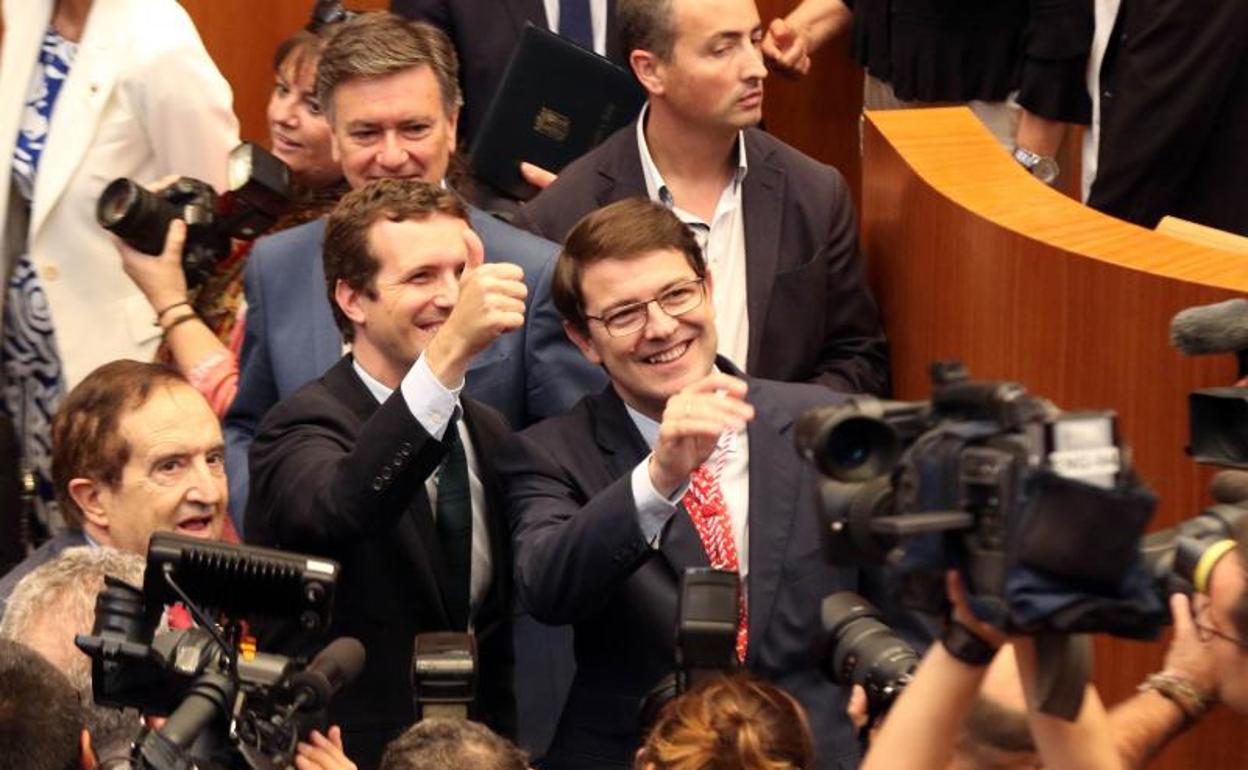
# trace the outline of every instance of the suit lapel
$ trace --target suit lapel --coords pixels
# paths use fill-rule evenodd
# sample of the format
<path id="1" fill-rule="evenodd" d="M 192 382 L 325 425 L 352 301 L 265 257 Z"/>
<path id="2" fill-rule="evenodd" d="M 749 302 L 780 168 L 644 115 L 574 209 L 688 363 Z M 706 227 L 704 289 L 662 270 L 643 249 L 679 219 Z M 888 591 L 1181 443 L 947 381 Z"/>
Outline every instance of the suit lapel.
<path id="1" fill-rule="evenodd" d="M 32 208 L 30 230 L 33 237 L 61 196 L 92 142 L 105 107 L 112 96 L 119 63 L 126 57 L 118 48 L 124 31 L 119 26 L 127 16 L 101 4 L 90 12 L 84 35 L 66 81 L 54 107 L 46 147 L 55 147 L 55 152 L 45 154 L 40 162 Z"/>
<path id="2" fill-rule="evenodd" d="M 756 408 L 756 416 L 749 426 L 749 573 L 748 577 L 749 627 L 750 638 L 761 642 L 772 613 L 793 525 L 799 491 L 803 482 L 801 463 L 774 459 L 793 455 L 791 428 L 792 420 L 769 403 L 757 399 L 757 385 L 751 381 L 748 399 Z M 756 657 L 757 646 L 752 643 L 747 654 L 747 664 Z"/>
<path id="3" fill-rule="evenodd" d="M 0 151 L 5 159 L 3 167 L 9 170 L 18 132 L 18 127 L 23 116 L 26 93 L 38 56 L 44 31 L 50 17 L 53 4 L 51 0 L 26 0 L 27 3 L 9 3 L 10 18 L 4 19 L 6 25 L 3 46 L 0 50 L 0 70 L 4 87 L 0 95 Z M 0 183 L 0 217 L 7 210 L 10 180 L 5 177 Z"/>
<path id="4" fill-rule="evenodd" d="M 601 207 L 623 198 L 647 195 L 645 179 L 636 137 L 636 121 L 608 140 L 609 151 L 605 152 L 603 162 L 597 169 L 598 174 L 597 187 L 595 194 L 597 205 Z"/>
<path id="5" fill-rule="evenodd" d="M 477 402 L 464 398 L 461 402 L 464 412 L 464 417 L 476 462 L 476 469 L 484 490 L 487 533 L 493 566 L 493 583 L 488 602 L 507 596 L 510 579 L 510 532 L 505 515 L 505 496 L 503 483 L 496 473 L 487 447 L 496 446 L 501 437 L 488 425 L 487 417 Z M 500 614 L 507 615 L 507 608 L 500 608 Z M 478 617 L 487 615 L 483 610 Z"/>
<path id="6" fill-rule="evenodd" d="M 750 326 L 746 371 L 754 371 L 761 348 L 771 293 L 779 263 L 780 236 L 787 186 L 784 169 L 773 161 L 754 138 L 754 129 L 746 129 L 745 142 L 749 169 L 743 184 L 742 199 L 746 253 L 747 302 Z"/>
<path id="7" fill-rule="evenodd" d="M 616 479 L 629 475 L 637 465 L 650 451 L 623 403 L 612 387 L 608 386 L 604 392 L 594 398 L 593 413 L 595 440 L 602 452 L 611 478 Z M 681 506 L 670 520 L 662 535 L 659 549 L 677 574 L 681 575 L 686 567 L 708 567 L 709 563 L 700 539 L 687 513 Z"/>
<path id="8" fill-rule="evenodd" d="M 393 536 L 400 551 L 408 556 L 415 574 L 420 575 L 424 584 L 437 588 L 429 593 L 436 597 L 439 612 L 445 626 L 450 628 L 450 617 L 445 600 L 450 582 L 442 556 L 432 509 L 422 484 L 398 523 Z M 346 404 L 359 418 L 362 424 L 377 411 L 379 404 L 355 372 L 352 363 L 352 356 L 342 356 L 324 377 L 326 387 Z"/>

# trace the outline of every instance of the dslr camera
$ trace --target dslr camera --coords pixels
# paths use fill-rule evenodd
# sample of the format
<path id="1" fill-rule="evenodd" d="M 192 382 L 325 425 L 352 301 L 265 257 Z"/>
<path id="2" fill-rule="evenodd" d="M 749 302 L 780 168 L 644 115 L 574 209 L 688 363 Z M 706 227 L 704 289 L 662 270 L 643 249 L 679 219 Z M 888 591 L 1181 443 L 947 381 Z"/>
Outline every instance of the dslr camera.
<path id="1" fill-rule="evenodd" d="M 230 152 L 228 167 L 228 191 L 220 195 L 206 182 L 183 176 L 159 192 L 151 192 L 126 177 L 115 179 L 105 187 L 97 202 L 96 217 L 99 224 L 138 251 L 155 257 L 162 252 L 170 223 L 175 219 L 182 219 L 188 227 L 181 260 L 189 289 L 197 288 L 213 275 L 219 262 L 230 254 L 232 239 L 253 240 L 269 229 L 285 211 L 291 199 L 290 170 L 282 161 L 254 144 L 244 142 Z"/>

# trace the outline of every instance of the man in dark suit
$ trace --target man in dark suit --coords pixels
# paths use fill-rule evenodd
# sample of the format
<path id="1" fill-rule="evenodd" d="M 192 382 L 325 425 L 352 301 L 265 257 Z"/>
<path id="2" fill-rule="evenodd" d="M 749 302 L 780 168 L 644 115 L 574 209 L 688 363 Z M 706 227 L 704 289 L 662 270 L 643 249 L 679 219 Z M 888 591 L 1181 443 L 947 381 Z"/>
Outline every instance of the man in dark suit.
<path id="1" fill-rule="evenodd" d="M 507 485 L 518 594 L 539 621 L 574 626 L 577 672 L 545 768 L 630 768 L 641 736 L 640 712 L 645 695 L 673 668 L 678 581 L 685 568 L 710 566 L 739 572 L 744 597 L 738 614 L 737 653 L 747 668 L 787 689 L 808 711 L 817 729 L 821 768 L 854 767 L 857 749 L 844 709 L 846 693 L 826 679 L 814 650 L 821 598 L 840 589 L 872 593 L 855 569 L 827 564 L 822 554 L 816 472 L 798 456 L 792 436 L 795 417 L 840 397 L 822 386 L 750 379 L 717 354 L 715 279 L 707 270 L 695 237 L 663 206 L 636 198 L 614 203 L 586 217 L 569 235 L 555 273 L 554 295 L 568 333 L 585 355 L 607 369 L 612 385 L 566 412 L 515 435 L 504 447 L 497 466 Z"/>
<path id="2" fill-rule="evenodd" d="M 440 30 L 383 13 L 364 13 L 339 25 L 318 61 L 318 94 L 333 128 L 334 151 L 352 188 L 378 178 L 415 178 L 443 184 L 455 149 L 460 100 L 455 51 Z M 247 449 L 266 410 L 304 384 L 323 374 L 343 354 L 342 340 L 326 301 L 320 255 L 325 225 L 318 220 L 258 241 L 248 260 L 245 275 L 247 319 L 237 396 L 225 418 L 228 469 L 235 517 L 239 524 L 248 493 Z M 474 361 L 467 380 L 468 393 L 499 410 L 517 427 L 566 409 L 582 395 L 601 387 L 603 376 L 580 357 L 563 335 L 541 274 L 552 266 L 556 247 L 471 208 L 469 219 L 485 246 L 486 259 L 515 263 L 522 267 L 531 293 L 525 327 L 520 333 L 504 336 Z"/>
<path id="3" fill-rule="evenodd" d="M 459 127 L 460 137 L 466 144 L 476 136 L 526 24 L 530 24 L 556 32 L 618 63 L 623 63 L 615 19 L 615 0 L 391 0 L 391 11 L 410 19 L 428 22 L 442 29 L 453 41 L 462 63 L 460 78 L 465 104 Z"/>
<path id="4" fill-rule="evenodd" d="M 173 369 L 156 364 L 119 359 L 95 369 L 70 391 L 52 424 L 52 471 L 57 500 L 69 530 L 50 539 L 0 579 L 0 617 L 4 614 L 7 601 L 20 580 L 70 547 L 103 546 L 145 555 L 150 537 L 158 529 L 206 539 L 220 539 L 225 527 L 227 495 L 220 424 L 204 397 Z"/>
<path id="5" fill-rule="evenodd" d="M 719 289 L 720 352 L 751 375 L 787 381 L 817 381 L 841 391 L 884 393 L 888 388 L 887 352 L 875 303 L 865 283 L 854 209 L 842 175 L 753 127 L 761 117 L 765 69 L 759 47 L 763 30 L 753 0 L 619 0 L 617 11 L 623 45 L 635 74 L 648 92 L 648 103 L 637 123 L 622 130 L 563 170 L 555 182 L 522 208 L 516 223 L 552 240 L 561 240 L 576 221 L 589 211 L 625 197 L 646 196 L 669 207 L 696 231 Z"/>
<path id="6" fill-rule="evenodd" d="M 488 451 L 510 433 L 503 416 L 483 404 L 459 397 L 470 362 L 501 335 L 522 329 L 527 291 L 520 266 L 502 262 L 482 264 L 482 245 L 470 228 L 466 208 L 451 192 L 417 180 L 380 180 L 345 195 L 328 220 L 324 254 L 326 286 L 335 303 L 334 315 L 353 350 L 325 374 L 276 406 L 264 419 L 251 453 L 253 492 L 246 511 L 248 541 L 327 556 L 342 562 L 342 574 L 330 636 L 356 636 L 369 653 L 363 674 L 334 699 L 330 717 L 343 726 L 348 754 L 367 769 L 376 766 L 385 745 L 414 720 L 410 672 L 414 634 L 433 631 L 474 631 L 480 652 L 479 705 L 486 722 L 507 735 L 513 731 L 508 536 L 502 516 L 501 491 Z"/>

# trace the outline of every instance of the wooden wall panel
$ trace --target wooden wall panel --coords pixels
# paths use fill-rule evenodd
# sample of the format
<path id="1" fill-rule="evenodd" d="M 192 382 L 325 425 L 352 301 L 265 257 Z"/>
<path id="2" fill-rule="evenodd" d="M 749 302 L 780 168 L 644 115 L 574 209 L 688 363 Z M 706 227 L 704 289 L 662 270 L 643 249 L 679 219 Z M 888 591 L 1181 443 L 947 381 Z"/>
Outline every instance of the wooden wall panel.
<path id="1" fill-rule="evenodd" d="M 927 365 L 935 359 L 960 357 L 978 378 L 1013 379 L 1064 408 L 1112 408 L 1119 413 L 1121 431 L 1133 450 L 1136 468 L 1162 500 L 1153 527 L 1170 526 L 1197 513 L 1207 501 L 1204 488 L 1212 471 L 1199 468 L 1185 456 L 1188 391 L 1229 383 L 1236 377 L 1232 355 L 1187 359 L 1168 345 L 1168 321 L 1182 308 L 1248 294 L 1248 256 L 1183 241 L 1104 216 L 1038 183 L 1008 158 L 967 109 L 870 112 L 865 127 L 863 238 L 871 278 L 892 347 L 896 397 L 921 400 L 928 395 Z M 1158 768 L 1240 768 L 1248 739 L 1227 716 L 1216 715 L 1170 748 Z M 1164 646 L 1106 639 L 1098 640 L 1097 681 L 1111 703 L 1128 696 L 1147 673 L 1160 669 Z"/>

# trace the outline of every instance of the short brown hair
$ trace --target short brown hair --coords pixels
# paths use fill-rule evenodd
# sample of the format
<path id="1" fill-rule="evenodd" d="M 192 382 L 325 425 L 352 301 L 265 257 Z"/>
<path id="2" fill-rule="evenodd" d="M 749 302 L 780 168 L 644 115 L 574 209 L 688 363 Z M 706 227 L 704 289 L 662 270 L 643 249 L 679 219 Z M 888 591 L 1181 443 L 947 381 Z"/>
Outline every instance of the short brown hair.
<path id="1" fill-rule="evenodd" d="M 753 770 L 809 770 L 815 766 L 813 742 L 804 710 L 791 696 L 775 686 L 744 674 L 733 674 L 710 678 L 664 706 L 638 757 L 638 767 L 649 761 L 658 770 L 702 770 L 706 768 L 749 768 Z"/>
<path id="2" fill-rule="evenodd" d="M 354 326 L 338 306 L 335 296 L 336 285 L 339 281 L 371 298 L 376 298 L 375 278 L 381 266 L 370 245 L 369 233 L 373 224 L 383 219 L 395 222 L 410 220 L 423 220 L 436 215 L 443 215 L 468 222 L 468 211 L 460 199 L 441 186 L 414 179 L 380 179 L 345 194 L 329 215 L 323 247 L 324 270 L 327 294 L 335 320 L 345 339 L 354 339 Z"/>
<path id="3" fill-rule="evenodd" d="M 283 66 L 289 63 L 294 69 L 296 73 L 306 64 L 316 62 L 325 45 L 328 29 L 323 33 L 317 33 L 306 30 L 300 30 L 278 44 L 275 50 L 273 60 L 273 68 L 276 73 L 281 74 Z"/>
<path id="4" fill-rule="evenodd" d="M 114 489 L 119 485 L 123 470 L 130 457 L 131 447 L 119 431 L 122 416 L 143 407 L 158 386 L 190 385 L 177 371 L 166 365 L 119 359 L 95 369 L 70 392 L 55 415 L 52 425 L 52 475 L 56 496 L 70 529 L 81 530 L 84 514 L 68 492 L 68 485 L 74 478 L 89 478 Z"/>
<path id="5" fill-rule="evenodd" d="M 699 278 L 706 276 L 706 269 L 702 252 L 692 231 L 667 208 L 648 199 L 639 197 L 618 201 L 584 216 L 568 234 L 554 270 L 552 290 L 552 299 L 564 320 L 584 334 L 588 328 L 581 283 L 584 269 L 591 264 L 606 259 L 632 259 L 660 250 L 674 250 L 682 253 Z"/>
<path id="6" fill-rule="evenodd" d="M 676 38 L 673 5 L 673 0 L 618 0 L 616 11 L 616 17 L 622 49 L 626 58 L 635 50 L 643 50 L 655 54 L 660 60 L 670 61 Z"/>
<path id="7" fill-rule="evenodd" d="M 462 103 L 459 84 L 459 63 L 453 44 L 442 31 L 426 23 L 409 21 L 388 12 L 369 12 L 359 14 L 335 26 L 321 55 L 317 71 L 316 87 L 317 97 L 332 123 L 334 119 L 333 93 L 339 85 L 352 79 L 383 77 L 421 66 L 429 67 L 439 86 L 446 116 L 453 115 Z"/>

